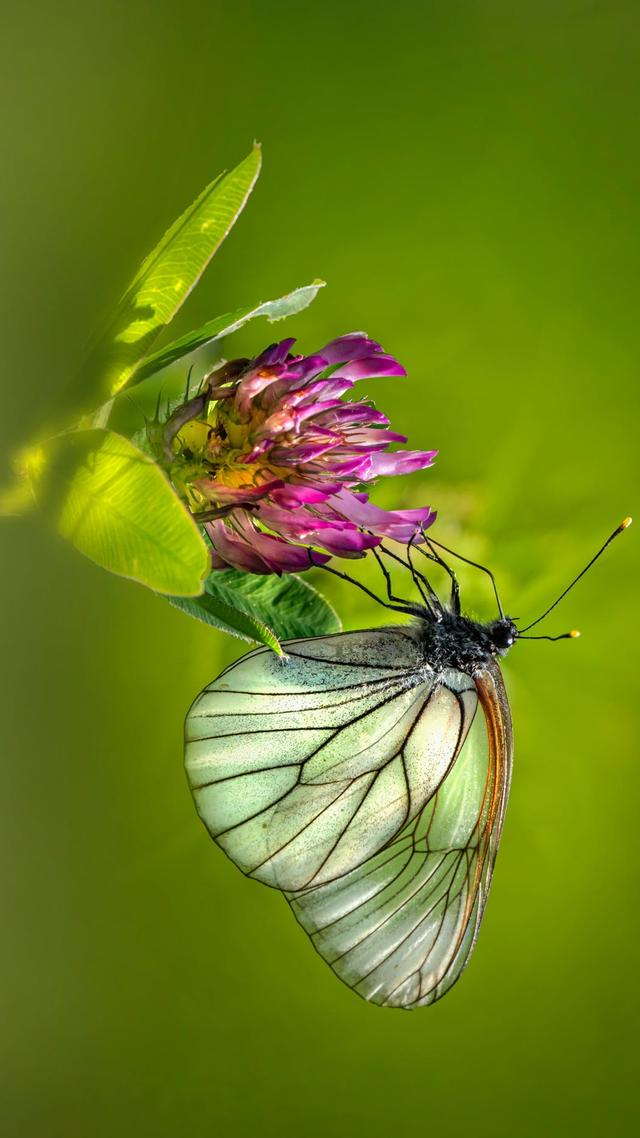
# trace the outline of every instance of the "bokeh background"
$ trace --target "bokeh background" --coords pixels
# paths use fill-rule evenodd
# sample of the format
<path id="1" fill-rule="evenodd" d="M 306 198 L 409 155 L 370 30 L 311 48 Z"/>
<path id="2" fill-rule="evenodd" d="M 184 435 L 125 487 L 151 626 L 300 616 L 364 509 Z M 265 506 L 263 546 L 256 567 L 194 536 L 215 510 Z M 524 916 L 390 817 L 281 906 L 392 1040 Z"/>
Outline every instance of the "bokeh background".
<path id="1" fill-rule="evenodd" d="M 440 447 L 437 468 L 394 485 L 395 500 L 440 508 L 439 535 L 492 562 L 513 615 L 535 615 L 637 501 L 640 6 L 615 0 L 431 0 L 380 5 L 328 0 L 323 5 L 220 0 L 35 0 L 5 8 L 0 49 L 2 432 L 5 453 L 22 443 L 63 396 L 90 334 L 164 228 L 220 169 L 237 163 L 257 136 L 264 145 L 265 170 L 247 210 L 180 318 L 180 331 L 238 304 L 269 298 L 321 275 L 329 284 L 313 307 L 281 328 L 311 351 L 339 332 L 364 327 L 407 364 L 409 379 L 371 381 L 366 390 L 418 447 Z M 517 737 L 514 787 L 492 894 L 476 954 L 461 983 L 438 1006 L 408 1015 L 367 1006 L 340 984 L 314 953 L 278 895 L 245 880 L 210 842 L 194 813 L 182 772 L 181 723 L 193 695 L 243 647 L 196 623 L 133 584 L 110 577 L 63 544 L 33 517 L 2 523 L 2 818 L 3 934 L 2 1129 L 7 1138 L 277 1136 L 428 1134 L 500 1138 L 631 1133 L 636 1124 L 638 981 L 637 535 L 631 529 L 547 624 L 550 632 L 581 626 L 582 641 L 519 645 L 506 663 Z M 385 614 L 346 589 L 330 588 L 348 626 L 381 623 Z M 478 615 L 494 613 L 484 583 L 468 574 L 466 599 Z M 256 324 L 234 339 L 233 354 L 250 354 L 270 333 Z"/>

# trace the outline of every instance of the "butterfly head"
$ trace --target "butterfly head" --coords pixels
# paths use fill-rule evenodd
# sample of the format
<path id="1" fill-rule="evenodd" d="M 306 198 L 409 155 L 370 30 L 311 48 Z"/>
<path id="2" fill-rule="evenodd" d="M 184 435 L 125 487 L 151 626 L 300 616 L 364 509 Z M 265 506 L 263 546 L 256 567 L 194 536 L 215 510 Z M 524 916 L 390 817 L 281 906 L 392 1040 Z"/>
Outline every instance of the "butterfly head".
<path id="1" fill-rule="evenodd" d="M 506 616 L 497 620 L 486 626 L 485 625 L 492 651 L 493 656 L 503 656 L 512 646 L 518 637 L 518 630 L 514 622 L 510 618 Z"/>

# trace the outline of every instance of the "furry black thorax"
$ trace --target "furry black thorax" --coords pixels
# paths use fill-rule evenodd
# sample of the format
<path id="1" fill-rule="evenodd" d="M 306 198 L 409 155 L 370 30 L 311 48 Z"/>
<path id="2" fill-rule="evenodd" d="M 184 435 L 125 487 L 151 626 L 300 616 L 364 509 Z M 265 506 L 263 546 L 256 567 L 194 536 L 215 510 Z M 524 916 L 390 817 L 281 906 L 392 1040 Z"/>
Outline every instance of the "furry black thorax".
<path id="1" fill-rule="evenodd" d="M 426 611 L 417 618 L 414 627 L 414 633 L 425 654 L 425 663 L 437 671 L 447 668 L 455 668 L 470 674 L 490 661 L 505 655 L 517 638 L 518 632 L 514 622 L 507 617 L 487 623 L 481 623 L 448 610 L 442 612 L 441 619 L 437 621 Z"/>

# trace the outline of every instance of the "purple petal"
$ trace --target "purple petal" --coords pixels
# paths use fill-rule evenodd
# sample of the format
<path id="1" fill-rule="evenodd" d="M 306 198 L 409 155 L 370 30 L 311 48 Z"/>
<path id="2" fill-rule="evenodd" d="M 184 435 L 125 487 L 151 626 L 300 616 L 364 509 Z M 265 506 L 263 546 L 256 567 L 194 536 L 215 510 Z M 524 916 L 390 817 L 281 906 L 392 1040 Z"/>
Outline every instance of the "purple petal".
<path id="1" fill-rule="evenodd" d="M 332 527 L 333 521 L 321 518 L 310 513 L 302 507 L 292 510 L 282 509 L 268 503 L 263 503 L 258 513 L 259 521 L 283 537 L 291 540 L 308 543 L 313 543 L 316 533 L 320 530 Z M 351 523 L 344 520 L 339 524 L 343 527 L 348 527 Z"/>
<path id="2" fill-rule="evenodd" d="M 327 368 L 328 362 L 323 354 L 316 354 L 305 357 L 299 357 L 288 365 L 283 375 L 283 379 L 290 379 L 294 381 L 305 381 L 316 376 Z"/>
<path id="3" fill-rule="evenodd" d="M 273 437 L 283 433 L 287 433 L 296 429 L 297 422 L 295 414 L 285 407 L 275 411 L 265 419 L 258 431 L 258 437 L 266 435 Z"/>
<path id="4" fill-rule="evenodd" d="M 387 511 L 371 503 L 361 494 L 356 495 L 345 490 L 334 496 L 330 501 L 341 514 L 356 524 L 377 534 L 392 537 L 397 540 L 408 541 L 419 529 L 421 525 L 428 526 L 435 520 L 435 514 L 429 507 L 400 511 Z"/>
<path id="5" fill-rule="evenodd" d="M 332 378 L 348 378 L 354 381 L 363 379 L 390 376 L 406 376 L 406 371 L 398 361 L 392 356 L 381 353 L 380 354 L 366 357 L 362 359 L 356 359 L 341 366 L 332 374 Z"/>
<path id="6" fill-rule="evenodd" d="M 314 420 L 326 426 L 343 428 L 364 425 L 370 426 L 377 423 L 383 426 L 388 426 L 389 420 L 385 415 L 368 405 L 357 403 L 341 403 L 337 401 L 333 401 L 334 410 L 322 414 L 321 418 Z M 315 405 L 321 409 L 322 404 Z M 331 407 L 331 403 L 325 406 Z"/>
<path id="7" fill-rule="evenodd" d="M 390 453 L 376 453 L 369 456 L 370 470 L 368 478 L 391 475 L 407 474 L 432 465 L 438 452 L 434 451 L 425 452 L 417 451 L 399 451 Z"/>
<path id="8" fill-rule="evenodd" d="M 248 452 L 244 455 L 238 456 L 238 461 L 244 463 L 250 464 L 255 462 L 269 451 L 275 443 L 271 438 L 265 438 L 259 442 Z"/>
<path id="9" fill-rule="evenodd" d="M 341 460 L 331 458 L 326 460 L 326 466 L 328 471 L 331 475 L 335 475 L 343 479 L 350 479 L 355 481 L 368 480 L 369 476 L 368 472 L 370 468 L 370 455 L 360 455 Z"/>
<path id="10" fill-rule="evenodd" d="M 334 447 L 335 443 L 331 441 L 330 442 L 314 444 L 302 444 L 298 446 L 275 448 L 271 453 L 273 462 L 277 465 L 283 463 L 290 465 L 301 463 L 306 463 L 321 456 Z"/>
<path id="11" fill-rule="evenodd" d="M 436 518 L 436 512 L 428 508 L 418 511 L 414 511 L 418 516 L 412 519 L 402 520 L 390 510 L 388 519 L 377 523 L 373 528 L 373 532 L 402 543 L 406 543 L 412 540 L 417 541 L 422 541 L 421 530 L 427 528 L 432 525 Z"/>
<path id="12" fill-rule="evenodd" d="M 419 543 L 423 540 L 421 531 L 432 525 L 436 518 L 436 512 L 429 509 L 421 511 L 420 518 L 411 522 L 398 522 L 392 517 L 385 523 L 380 523 L 374 527 L 374 532 L 383 537 L 405 544 L 411 541 Z"/>
<path id="13" fill-rule="evenodd" d="M 295 413 L 297 421 L 300 424 L 311 418 L 322 414 L 339 407 L 343 406 L 338 398 L 314 403 L 313 402 L 306 406 L 297 408 Z M 312 427 L 316 425 L 315 422 Z"/>
<path id="14" fill-rule="evenodd" d="M 261 406 L 269 410 L 273 408 L 280 399 L 305 387 L 308 381 L 312 379 L 327 367 L 324 357 L 314 356 L 305 358 L 290 367 L 278 377 L 277 382 L 272 384 L 264 393 L 261 399 Z"/>
<path id="15" fill-rule="evenodd" d="M 262 574 L 272 572 L 270 566 L 261 558 L 252 544 L 233 535 L 221 519 L 206 524 L 205 528 L 212 543 L 214 552 L 212 563 L 214 568 L 222 568 L 230 566 L 244 571 Z"/>
<path id="16" fill-rule="evenodd" d="M 273 344 L 263 351 L 253 362 L 253 368 L 259 368 L 276 364 L 281 364 L 286 361 L 292 347 L 295 342 L 295 338 L 290 338 Z"/>
<path id="17" fill-rule="evenodd" d="M 361 428 L 363 429 L 355 429 L 349 433 L 348 443 L 349 447 L 364 447 L 378 449 L 384 449 L 385 446 L 393 442 L 407 442 L 407 437 L 396 432 L 384 429 L 371 428 L 373 429 Z"/>
<path id="18" fill-rule="evenodd" d="M 317 381 L 309 385 L 303 390 L 296 392 L 294 396 L 298 405 L 305 405 L 309 402 L 313 402 L 316 397 L 329 398 L 339 398 L 353 387 L 353 381 L 346 379 L 341 379 L 335 380 L 332 376 L 331 378 Z"/>
<path id="19" fill-rule="evenodd" d="M 378 544 L 380 539 L 372 535 L 363 533 L 349 521 L 328 511 L 326 517 L 319 517 L 303 509 L 292 511 L 279 510 L 267 505 L 262 505 L 258 516 L 262 523 L 287 539 L 320 546 L 339 556 L 359 557 L 369 548 Z"/>
<path id="20" fill-rule="evenodd" d="M 235 394 L 235 403 L 242 416 L 246 418 L 250 416 L 253 402 L 260 394 L 277 383 L 280 372 L 279 368 L 275 367 L 271 369 L 253 370 L 238 383 Z"/>
<path id="21" fill-rule="evenodd" d="M 298 572 L 310 568 L 309 550 L 305 546 L 294 545 L 278 537 L 256 531 L 252 540 L 266 564 L 270 566 L 271 571 L 279 574 L 283 572 Z M 322 554 L 316 554 L 313 559 L 318 563 L 325 563 L 329 558 Z"/>
<path id="22" fill-rule="evenodd" d="M 235 512 L 232 520 L 237 532 L 232 531 L 221 521 L 209 522 L 206 527 L 215 549 L 216 561 L 215 568 L 219 568 L 221 560 L 227 565 L 247 571 L 261 574 L 303 571 L 310 567 L 310 556 L 307 548 L 290 544 L 280 538 L 259 531 L 248 521 Z M 330 560 L 326 555 L 314 552 L 313 561 L 318 565 Z"/>
<path id="23" fill-rule="evenodd" d="M 211 568 L 213 570 L 223 570 L 229 568 L 229 563 L 222 558 L 217 552 L 213 546 L 209 549 Z M 210 524 L 204 527 L 209 529 Z"/>
<path id="24" fill-rule="evenodd" d="M 334 555 L 345 557 L 360 557 L 369 549 L 380 544 L 380 537 L 363 533 L 356 529 L 348 530 L 321 530 L 318 536 L 317 543 Z"/>
<path id="25" fill-rule="evenodd" d="M 310 430 L 302 425 L 316 413 L 333 408 L 339 404 L 338 399 L 322 403 L 312 404 L 308 407 L 301 410 L 294 405 L 290 405 L 288 401 L 265 419 L 257 432 L 258 436 L 269 435 L 274 438 L 281 434 L 294 433 L 298 434 L 305 430 L 308 435 Z M 316 433 L 320 433 L 315 423 L 310 426 Z M 332 433 L 325 428 L 321 432 L 327 436 Z"/>
<path id="26" fill-rule="evenodd" d="M 367 337 L 365 333 L 357 332 L 355 333 L 347 334 L 332 341 L 322 349 L 320 354 L 327 359 L 327 364 L 332 365 L 362 358 L 380 350 L 380 345 Z"/>
<path id="27" fill-rule="evenodd" d="M 328 476 L 333 472 L 324 468 L 320 469 L 316 469 L 313 464 L 308 464 L 305 468 L 296 472 L 296 477 L 290 482 L 286 482 L 286 487 L 297 486 L 301 486 L 316 490 L 327 496 L 339 492 L 343 487 L 342 481 L 330 481 Z"/>
<path id="28" fill-rule="evenodd" d="M 326 501 L 332 492 L 332 488 L 325 490 L 302 484 L 285 483 L 282 487 L 273 491 L 269 496 L 277 505 L 287 509 L 293 509 L 302 504 L 313 504 Z"/>

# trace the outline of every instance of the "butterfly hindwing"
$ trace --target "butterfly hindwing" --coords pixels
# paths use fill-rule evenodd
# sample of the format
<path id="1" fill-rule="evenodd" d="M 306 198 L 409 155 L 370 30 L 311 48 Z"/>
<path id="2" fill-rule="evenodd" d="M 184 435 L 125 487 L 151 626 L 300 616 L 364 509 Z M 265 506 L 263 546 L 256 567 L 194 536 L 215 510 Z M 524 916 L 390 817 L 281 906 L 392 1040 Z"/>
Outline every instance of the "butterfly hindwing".
<path id="1" fill-rule="evenodd" d="M 408 1008 L 433 1003 L 457 981 L 473 949 L 486 900 L 508 794 L 511 759 L 509 722 L 503 719 L 497 700 L 505 695 L 498 672 L 478 677 L 478 688 L 487 719 L 478 714 L 453 767 L 419 815 L 391 843 L 353 871 L 325 885 L 287 894 L 292 910 L 316 948 L 341 979 L 363 997 L 378 1004 Z"/>

